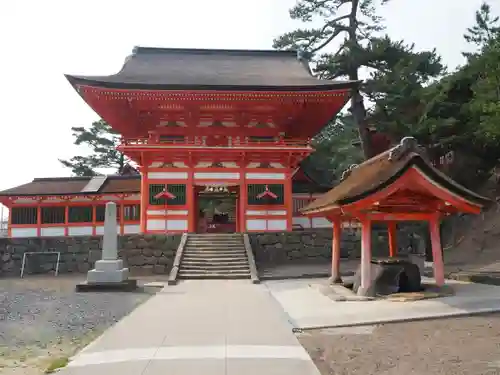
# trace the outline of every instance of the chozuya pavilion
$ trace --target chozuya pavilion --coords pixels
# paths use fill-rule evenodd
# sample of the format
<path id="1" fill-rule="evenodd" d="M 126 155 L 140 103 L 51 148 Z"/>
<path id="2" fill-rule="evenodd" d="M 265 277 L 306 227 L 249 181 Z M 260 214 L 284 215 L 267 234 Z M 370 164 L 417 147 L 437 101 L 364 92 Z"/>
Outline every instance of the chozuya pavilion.
<path id="1" fill-rule="evenodd" d="M 407 221 L 423 221 L 429 223 L 432 247 L 432 255 L 436 284 L 440 286 L 444 284 L 445 277 L 439 226 L 442 219 L 448 215 L 460 213 L 478 214 L 490 200 L 465 188 L 435 168 L 427 158 L 424 151 L 411 136 L 401 139 L 400 144 L 358 165 L 353 166 L 345 171 L 341 183 L 303 208 L 301 212 L 311 217 L 328 218 L 333 224 L 332 263 L 332 282 L 340 282 L 340 237 L 342 223 L 353 221 L 361 223 L 361 273 L 360 294 L 365 293 L 372 284 L 371 265 L 372 259 L 371 246 L 372 223 L 377 222 L 386 222 L 388 230 L 389 257 L 397 257 L 396 228 L 398 222 Z"/>
<path id="2" fill-rule="evenodd" d="M 308 172 L 299 168 L 299 163 L 311 153 L 310 139 L 322 129 L 348 101 L 351 88 L 359 83 L 321 80 L 312 76 L 307 61 L 302 60 L 297 52 L 281 51 L 173 49 L 136 47 L 117 74 L 106 76 L 65 76 L 76 91 L 92 109 L 122 135 L 122 144 L 117 148 L 138 164 L 139 175 L 56 178 L 41 178 L 20 186 L 0 192 L 0 202 L 10 209 L 8 233 L 10 237 L 98 235 L 103 233 L 104 209 L 106 203 L 112 201 L 118 205 L 119 233 L 212 232 L 245 232 L 290 231 L 296 228 L 327 227 L 332 225 L 323 218 L 307 218 L 298 211 L 319 193 L 328 190 L 307 177 Z"/>

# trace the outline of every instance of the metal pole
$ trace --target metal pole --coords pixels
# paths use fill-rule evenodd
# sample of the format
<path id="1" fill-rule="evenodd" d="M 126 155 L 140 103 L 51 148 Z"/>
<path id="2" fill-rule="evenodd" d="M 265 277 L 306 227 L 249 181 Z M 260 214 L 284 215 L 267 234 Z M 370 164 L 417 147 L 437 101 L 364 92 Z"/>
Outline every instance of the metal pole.
<path id="1" fill-rule="evenodd" d="M 20 277 L 23 278 L 24 271 L 25 267 L 26 257 L 26 253 L 23 253 L 23 257 L 21 271 Z"/>
<path id="2" fill-rule="evenodd" d="M 60 254 L 62 253 L 58 252 L 57 253 L 57 260 L 55 272 L 55 276 L 58 276 L 59 268 L 60 258 Z"/>

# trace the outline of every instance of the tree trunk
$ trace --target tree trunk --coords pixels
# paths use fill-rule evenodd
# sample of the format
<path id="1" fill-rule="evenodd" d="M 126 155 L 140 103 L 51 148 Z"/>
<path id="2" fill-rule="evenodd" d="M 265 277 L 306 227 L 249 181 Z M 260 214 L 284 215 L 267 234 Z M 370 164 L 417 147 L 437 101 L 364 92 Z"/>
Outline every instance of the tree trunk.
<path id="1" fill-rule="evenodd" d="M 366 121 L 366 112 L 363 97 L 358 89 L 353 89 L 351 100 L 351 107 L 350 109 L 355 123 L 358 128 L 359 136 L 361 143 L 361 145 L 365 159 L 368 159 L 374 156 L 370 135 Z M 359 0 L 352 0 L 352 5 L 351 12 L 349 16 L 349 25 L 348 29 L 349 43 L 350 48 L 358 48 L 359 46 L 356 33 L 358 21 L 357 18 L 357 13 L 359 6 Z M 352 66 L 349 70 L 349 79 L 355 81 L 359 80 L 358 72 L 359 66 Z"/>

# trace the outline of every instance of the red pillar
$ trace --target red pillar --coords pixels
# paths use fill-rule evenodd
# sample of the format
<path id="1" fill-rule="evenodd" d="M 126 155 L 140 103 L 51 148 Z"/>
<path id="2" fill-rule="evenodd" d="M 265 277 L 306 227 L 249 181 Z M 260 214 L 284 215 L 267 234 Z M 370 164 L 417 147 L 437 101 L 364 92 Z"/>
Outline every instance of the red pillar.
<path id="1" fill-rule="evenodd" d="M 358 289 L 358 294 L 363 294 L 370 288 L 371 284 L 371 221 L 365 218 L 361 220 L 362 231 L 361 236 L 361 286 L 359 291 Z"/>
<path id="2" fill-rule="evenodd" d="M 64 236 L 68 236 L 69 234 L 69 204 L 67 200 L 65 203 L 64 210 L 65 208 L 64 218 L 65 216 L 64 223 Z"/>
<path id="3" fill-rule="evenodd" d="M 236 214 L 236 232 L 242 232 L 241 228 L 240 211 L 240 198 L 238 197 L 236 197 L 236 208 L 235 206 Z"/>
<path id="4" fill-rule="evenodd" d="M 397 256 L 397 223 L 394 221 L 390 221 L 387 223 L 388 227 L 388 235 L 389 249 L 389 253 L 390 257 L 394 257 Z"/>
<path id="5" fill-rule="evenodd" d="M 284 203 L 286 211 L 287 225 L 287 231 L 293 231 L 293 201 L 292 182 L 292 178 L 290 173 L 286 173 L 285 177 L 284 186 Z"/>
<path id="6" fill-rule="evenodd" d="M 193 172 L 189 170 L 188 175 L 188 179 L 186 185 L 186 201 L 188 213 L 188 228 L 187 232 L 192 233 L 196 232 L 196 217 L 197 217 L 196 213 L 195 200 L 196 199 L 195 194 L 195 190 L 193 184 Z"/>
<path id="7" fill-rule="evenodd" d="M 94 200 L 92 203 L 92 235 L 95 236 L 97 235 L 96 226 L 97 226 L 96 215 L 96 205 L 97 205 Z"/>
<path id="8" fill-rule="evenodd" d="M 119 208 L 118 206 L 119 212 L 119 221 L 120 231 L 120 235 L 124 235 L 125 217 L 124 212 L 125 214 L 125 203 L 126 203 L 123 196 L 119 202 Z"/>
<path id="9" fill-rule="evenodd" d="M 432 248 L 433 262 L 433 269 L 435 281 L 438 286 L 443 286 L 445 282 L 444 275 L 444 265 L 442 253 L 442 248 L 440 234 L 440 226 L 439 217 L 435 216 L 429 221 L 430 227 L 430 231 Z"/>
<path id="10" fill-rule="evenodd" d="M 141 185 L 140 208 L 141 212 L 140 217 L 140 232 L 144 234 L 147 232 L 147 208 L 149 204 L 149 185 L 147 175 L 147 168 L 143 167 L 141 171 Z"/>
<path id="11" fill-rule="evenodd" d="M 239 226 L 242 233 L 246 232 L 246 219 L 247 197 L 247 187 L 246 182 L 244 177 L 240 180 L 240 204 L 239 208 L 240 208 L 239 212 L 240 216 L 240 224 Z M 243 177 L 245 173 L 246 172 L 242 171 L 242 173 Z"/>
<path id="12" fill-rule="evenodd" d="M 42 208 L 39 202 L 37 205 L 37 236 L 40 237 L 41 235 L 42 216 Z M 10 216 L 9 219 L 10 221 Z"/>
<path id="13" fill-rule="evenodd" d="M 330 280 L 332 284 L 338 284 L 343 282 L 340 275 L 340 263 L 341 241 L 341 220 L 334 220 L 333 223 L 332 254 L 331 275 Z"/>

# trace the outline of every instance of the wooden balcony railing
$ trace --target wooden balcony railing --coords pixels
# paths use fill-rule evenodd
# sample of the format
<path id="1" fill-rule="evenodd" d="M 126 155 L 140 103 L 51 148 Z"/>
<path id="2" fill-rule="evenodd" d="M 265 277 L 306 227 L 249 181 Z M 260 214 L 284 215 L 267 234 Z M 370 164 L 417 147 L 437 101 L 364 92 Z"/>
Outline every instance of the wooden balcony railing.
<path id="1" fill-rule="evenodd" d="M 127 138 L 122 139 L 121 146 L 139 146 L 143 145 L 154 146 L 184 146 L 201 147 L 219 147 L 223 148 L 240 147 L 309 147 L 311 142 L 310 139 L 252 139 L 249 137 L 242 137 L 238 139 L 234 138 L 230 139 L 223 137 L 219 138 L 185 137 L 178 137 L 170 139 L 160 139 L 152 137 L 146 138 Z"/>

